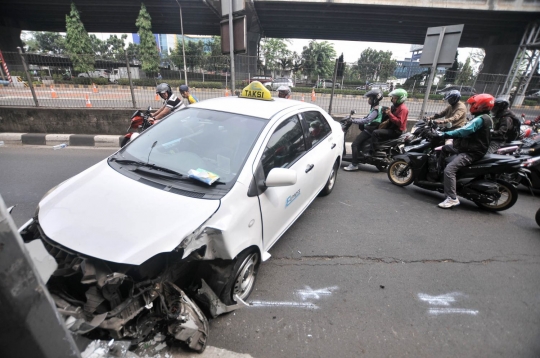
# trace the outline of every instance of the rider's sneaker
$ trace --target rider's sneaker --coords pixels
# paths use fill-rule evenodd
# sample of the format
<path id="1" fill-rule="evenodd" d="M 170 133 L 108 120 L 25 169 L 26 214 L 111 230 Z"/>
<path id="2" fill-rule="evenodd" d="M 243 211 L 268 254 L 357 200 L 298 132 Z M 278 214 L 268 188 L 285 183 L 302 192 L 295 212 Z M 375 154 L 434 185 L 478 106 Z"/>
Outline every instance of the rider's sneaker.
<path id="1" fill-rule="evenodd" d="M 447 209 L 456 206 L 460 204 L 460 203 L 458 199 L 453 199 L 449 197 L 447 197 L 446 200 L 437 205 L 441 208 Z"/>
<path id="2" fill-rule="evenodd" d="M 343 170 L 350 171 L 354 171 L 359 170 L 359 166 L 358 165 L 350 164 L 346 167 L 342 169 L 345 169 Z"/>

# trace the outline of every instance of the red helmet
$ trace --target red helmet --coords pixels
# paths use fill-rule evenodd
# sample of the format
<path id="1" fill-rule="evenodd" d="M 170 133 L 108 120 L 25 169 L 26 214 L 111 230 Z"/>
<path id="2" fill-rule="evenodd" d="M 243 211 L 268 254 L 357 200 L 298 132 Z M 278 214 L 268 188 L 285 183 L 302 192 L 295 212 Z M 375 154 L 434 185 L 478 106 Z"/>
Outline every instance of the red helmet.
<path id="1" fill-rule="evenodd" d="M 470 113 L 473 114 L 490 111 L 494 107 L 495 99 L 492 95 L 483 93 L 484 94 L 478 94 L 471 97 L 466 101 L 470 106 Z"/>

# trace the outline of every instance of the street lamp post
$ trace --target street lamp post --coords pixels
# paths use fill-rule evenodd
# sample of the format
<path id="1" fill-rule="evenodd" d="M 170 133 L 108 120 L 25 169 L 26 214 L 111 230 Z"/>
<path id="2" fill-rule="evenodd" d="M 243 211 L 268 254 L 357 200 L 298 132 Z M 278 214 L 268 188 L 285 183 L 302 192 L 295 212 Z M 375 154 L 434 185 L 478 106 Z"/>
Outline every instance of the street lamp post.
<path id="1" fill-rule="evenodd" d="M 177 3 L 179 7 L 180 19 L 181 27 L 182 43 L 183 63 L 184 70 L 185 84 L 188 85 L 188 81 L 186 64 L 185 51 L 185 43 L 183 27 L 183 21 L 182 10 L 181 6 L 178 1 L 179 0 L 176 0 Z"/>

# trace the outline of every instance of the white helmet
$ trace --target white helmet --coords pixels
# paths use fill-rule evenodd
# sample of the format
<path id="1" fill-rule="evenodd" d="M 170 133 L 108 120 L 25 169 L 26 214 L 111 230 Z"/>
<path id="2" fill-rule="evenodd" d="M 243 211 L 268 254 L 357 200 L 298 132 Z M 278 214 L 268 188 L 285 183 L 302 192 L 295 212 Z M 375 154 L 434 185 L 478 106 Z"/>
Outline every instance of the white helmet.
<path id="1" fill-rule="evenodd" d="M 285 99 L 291 92 L 290 88 L 288 86 L 284 85 L 283 85 L 279 87 L 278 86 L 277 93 L 278 91 L 278 95 L 280 98 L 282 94 Z"/>

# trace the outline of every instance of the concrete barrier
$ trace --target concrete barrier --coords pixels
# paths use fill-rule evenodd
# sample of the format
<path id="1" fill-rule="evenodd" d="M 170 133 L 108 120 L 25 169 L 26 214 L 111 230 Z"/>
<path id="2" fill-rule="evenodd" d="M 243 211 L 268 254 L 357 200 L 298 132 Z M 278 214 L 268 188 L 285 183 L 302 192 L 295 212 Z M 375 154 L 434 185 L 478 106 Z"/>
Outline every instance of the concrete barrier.
<path id="1" fill-rule="evenodd" d="M 120 135 L 125 133 L 129 125 L 133 109 L 80 109 L 16 107 L 0 107 L 0 132 L 29 133 L 75 134 L 89 134 Z"/>
<path id="2" fill-rule="evenodd" d="M 77 138 L 77 136 L 65 137 L 81 145 L 84 141 L 84 145 L 111 146 L 113 139 L 98 136 L 101 135 L 124 135 L 128 127 L 134 109 L 97 109 L 77 108 L 71 109 L 59 108 L 11 107 L 0 107 L 0 132 L 6 132 L 19 137 L 5 139 L 6 144 L 11 140 L 20 142 L 20 133 L 34 133 L 86 135 L 98 135 L 94 138 Z M 352 125 L 345 141 L 353 141 L 360 132 L 357 125 Z M 66 142 L 65 138 L 52 136 L 42 139 L 48 144 L 60 144 Z M 417 120 L 409 120 L 406 128 L 410 130 Z M 337 115 L 333 117 L 337 122 L 345 117 Z M 27 142 L 35 138 L 26 138 Z"/>

